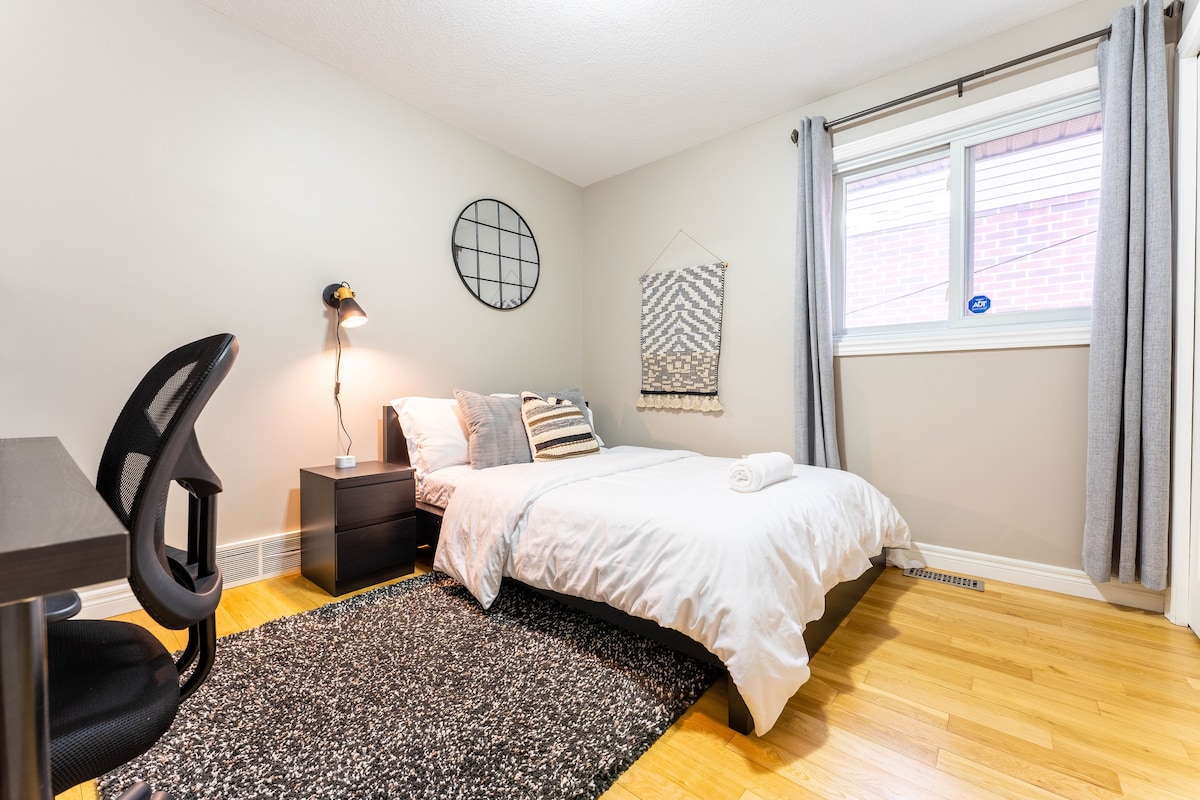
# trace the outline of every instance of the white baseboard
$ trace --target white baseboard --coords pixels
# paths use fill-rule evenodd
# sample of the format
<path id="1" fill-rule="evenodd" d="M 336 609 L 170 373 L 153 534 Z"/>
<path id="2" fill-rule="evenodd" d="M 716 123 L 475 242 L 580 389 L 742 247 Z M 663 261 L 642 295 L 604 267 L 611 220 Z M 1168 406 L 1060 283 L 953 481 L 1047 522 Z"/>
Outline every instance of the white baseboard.
<path id="1" fill-rule="evenodd" d="M 217 562 L 222 572 L 224 588 L 228 588 L 299 570 L 300 563 L 300 535 L 297 530 L 275 534 L 217 547 Z M 142 607 L 125 580 L 83 588 L 78 591 L 82 602 L 82 609 L 78 617 L 82 619 L 101 619 L 138 610 Z"/>
<path id="2" fill-rule="evenodd" d="M 1148 590 L 1139 585 L 1114 583 L 1096 584 L 1080 570 L 1054 566 L 928 544 L 914 543 L 913 548 L 923 556 L 928 567 L 969 576 L 993 580 L 1162 613 L 1165 607 L 1165 593 Z M 287 532 L 217 547 L 218 562 L 225 576 L 225 586 L 230 587 L 296 571 L 299 567 L 300 540 L 299 532 Z M 79 618 L 100 619 L 137 610 L 141 607 L 125 581 L 88 587 L 79 591 L 83 606 Z"/>
<path id="3" fill-rule="evenodd" d="M 141 607 L 126 581 L 121 581 L 96 585 L 78 590 L 82 603 L 82 609 L 76 618 L 83 619 L 102 619 L 137 610 Z"/>
<path id="4" fill-rule="evenodd" d="M 1027 587 L 1047 590 L 1066 595 L 1099 600 L 1114 604 L 1163 613 L 1165 606 L 1165 593 L 1149 590 L 1139 585 L 1118 583 L 1096 584 L 1081 570 L 1060 567 L 934 545 L 914 543 L 913 548 L 922 554 L 928 567 L 969 576 L 1005 582 Z"/>

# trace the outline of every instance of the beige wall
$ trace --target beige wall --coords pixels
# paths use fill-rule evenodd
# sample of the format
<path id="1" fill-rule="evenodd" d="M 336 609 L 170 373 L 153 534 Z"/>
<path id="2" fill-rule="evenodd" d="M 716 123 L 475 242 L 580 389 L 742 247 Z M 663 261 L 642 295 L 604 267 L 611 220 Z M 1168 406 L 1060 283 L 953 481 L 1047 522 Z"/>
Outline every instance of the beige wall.
<path id="1" fill-rule="evenodd" d="M 359 459 L 377 458 L 379 406 L 403 392 L 447 395 L 456 384 L 484 390 L 581 382 L 582 190 L 187 0 L 6 0 L 0 31 L 0 267 L 0 436 L 56 435 L 92 475 L 111 424 L 136 381 L 159 356 L 180 343 L 224 330 L 238 335 L 242 355 L 199 423 L 201 444 L 225 483 L 218 538 L 225 543 L 298 528 L 298 467 L 331 463 L 337 449 L 331 391 L 334 355 L 330 319 L 319 294 L 328 282 L 350 281 L 371 323 L 349 333 L 343 360 L 343 403 Z M 507 313 L 488 309 L 468 294 L 455 273 L 449 251 L 451 225 L 462 206 L 479 197 L 499 197 L 523 212 L 538 240 L 544 271 L 535 295 L 525 307 Z"/>
<path id="2" fill-rule="evenodd" d="M 846 467 L 862 475 L 891 496 L 922 543 L 1004 556 L 1077 569 L 1082 545 L 1088 348 L 1068 347 L 839 358 L 835 367 L 840 400 L 839 439 Z"/>
<path id="3" fill-rule="evenodd" d="M 792 450 L 792 303 L 794 263 L 796 152 L 787 135 L 803 115 L 841 116 L 1102 28 L 1124 0 L 1093 0 L 856 89 L 835 96 L 585 189 L 584 382 L 602 433 L 611 442 L 687 447 L 727 457 L 760 450 Z M 1083 517 L 1087 347 L 841 358 L 837 364 L 841 440 L 846 467 L 866 476 L 895 500 L 920 542 L 1078 569 Z M 639 276 L 681 228 L 728 262 L 720 392 L 725 411 L 719 415 L 637 410 Z M 835 144 L 1095 65 L 1092 49 L 969 88 L 966 96 L 928 103 L 837 133 Z M 681 235 L 652 268 L 659 270 L 712 259 Z"/>
<path id="4" fill-rule="evenodd" d="M 1020 29 L 581 190 L 186 0 L 8 0 L 0 32 L 0 176 L 0 291 L 9 300 L 0 319 L 0 436 L 59 435 L 85 470 L 93 473 L 110 424 L 135 382 L 157 357 L 177 344 L 221 330 L 238 334 L 242 356 L 200 423 L 201 443 L 225 480 L 220 539 L 226 543 L 298 527 L 297 467 L 330 462 L 335 450 L 330 319 L 318 296 L 325 283 L 349 280 L 372 321 L 350 335 L 343 362 L 343 402 L 359 458 L 377 457 L 379 404 L 399 393 L 446 394 L 458 384 L 483 390 L 584 382 L 604 436 L 612 441 L 687 447 L 724 455 L 792 447 L 791 312 L 795 200 L 795 151 L 786 134 L 804 114 L 840 115 L 1101 27 L 1122 0 L 1085 3 Z M 894 497 L 922 542 L 1076 567 L 1081 511 L 1086 347 L 1042 350 L 844 358 L 837 363 L 845 461 Z M 638 277 L 680 228 L 729 261 L 720 416 L 636 411 Z M 497 195 L 524 213 L 538 239 L 545 270 L 533 301 L 512 313 L 488 310 L 468 295 L 453 271 L 447 247 L 452 218 L 467 201 Z M 934 103 L 838 134 L 839 142 L 1092 64 L 1090 53 L 968 90 L 968 97 Z M 653 267 L 660 270 L 711 258 L 681 235 Z M 511 355 L 536 348 L 538 360 Z"/>

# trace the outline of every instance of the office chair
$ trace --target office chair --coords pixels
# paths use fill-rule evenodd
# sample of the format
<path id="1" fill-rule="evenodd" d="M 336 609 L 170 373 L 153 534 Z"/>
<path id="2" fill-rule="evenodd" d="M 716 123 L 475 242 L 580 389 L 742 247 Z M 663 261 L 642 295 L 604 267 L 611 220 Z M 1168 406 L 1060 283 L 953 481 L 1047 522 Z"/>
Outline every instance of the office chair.
<path id="1" fill-rule="evenodd" d="M 49 603 L 47 645 L 52 788 L 55 794 L 111 771 L 152 747 L 171 725 L 180 704 L 204 682 L 215 657 L 215 614 L 223 584 L 215 559 L 216 496 L 222 483 L 203 457 L 194 430 L 195 421 L 237 357 L 236 337 L 223 333 L 182 346 L 162 358 L 140 382 L 120 414 L 103 450 L 96 487 L 129 532 L 131 563 L 130 586 L 149 615 L 168 629 L 188 629 L 188 643 L 177 663 L 153 635 L 140 626 L 121 622 L 64 619 L 79 607 L 69 592 Z M 164 517 L 169 487 L 174 480 L 189 492 L 187 551 L 165 545 Z M 149 788 L 140 783 L 121 796 L 131 800 L 150 796 Z"/>

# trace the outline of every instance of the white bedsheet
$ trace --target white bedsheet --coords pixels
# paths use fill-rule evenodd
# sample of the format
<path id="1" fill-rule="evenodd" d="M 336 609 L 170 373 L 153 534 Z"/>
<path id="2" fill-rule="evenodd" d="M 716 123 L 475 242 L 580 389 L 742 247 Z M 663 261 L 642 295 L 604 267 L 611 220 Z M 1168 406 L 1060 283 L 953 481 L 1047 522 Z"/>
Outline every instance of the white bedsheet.
<path id="1" fill-rule="evenodd" d="M 443 520 L 434 566 L 461 581 L 486 608 L 494 600 L 504 575 L 534 586 L 605 603 L 688 635 L 722 660 L 746 702 L 760 736 L 773 726 L 787 701 L 809 677 L 808 656 L 802 638 L 804 625 L 824 614 L 824 594 L 835 584 L 859 576 L 882 547 L 908 547 L 909 529 L 889 500 L 857 475 L 835 470 L 796 465 L 792 477 L 751 494 L 731 491 L 726 480 L 732 459 L 708 458 L 689 452 L 618 446 L 596 456 L 557 462 L 513 465 L 475 471 L 458 479 Z"/>

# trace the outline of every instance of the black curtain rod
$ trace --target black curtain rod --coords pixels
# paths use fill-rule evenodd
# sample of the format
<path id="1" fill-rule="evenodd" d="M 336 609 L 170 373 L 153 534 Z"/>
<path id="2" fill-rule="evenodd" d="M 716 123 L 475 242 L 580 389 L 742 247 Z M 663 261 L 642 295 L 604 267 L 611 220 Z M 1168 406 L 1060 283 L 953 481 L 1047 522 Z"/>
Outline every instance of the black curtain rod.
<path id="1" fill-rule="evenodd" d="M 1006 62 L 873 107 L 824 123 L 824 129 L 830 130 L 836 127 L 927 96 L 945 91 L 952 88 L 957 88 L 958 96 L 962 97 L 964 84 L 1074 46 L 1109 36 L 1112 26 L 1041 50 Z M 1169 42 L 1178 41 L 1178 25 L 1181 20 L 1183 4 L 1182 0 L 1176 0 L 1164 10 L 1164 14 L 1171 19 L 1174 25 L 1168 27 L 1167 38 Z M 798 144 L 799 131 L 793 128 L 791 139 L 794 144 Z"/>

